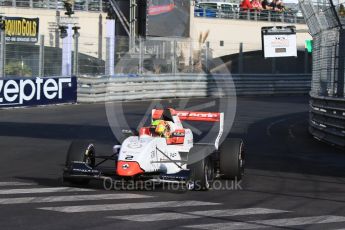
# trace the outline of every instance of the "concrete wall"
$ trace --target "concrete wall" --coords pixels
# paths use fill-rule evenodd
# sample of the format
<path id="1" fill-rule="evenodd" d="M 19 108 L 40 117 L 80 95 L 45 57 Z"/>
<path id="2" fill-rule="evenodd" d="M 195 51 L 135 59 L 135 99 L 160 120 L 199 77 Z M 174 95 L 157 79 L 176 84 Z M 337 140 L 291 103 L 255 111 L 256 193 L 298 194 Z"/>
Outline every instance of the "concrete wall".
<path id="1" fill-rule="evenodd" d="M 73 16 L 77 18 L 76 21 L 81 28 L 80 31 L 80 39 L 79 37 L 80 45 L 79 50 L 80 52 L 94 57 L 98 57 L 98 51 L 99 17 L 100 13 L 102 15 L 103 33 L 103 47 L 102 54 L 103 60 L 105 57 L 105 25 L 105 20 L 106 14 L 98 12 L 88 12 L 76 11 Z M 50 28 L 52 23 L 56 23 L 56 10 L 38 9 L 22 8 L 4 7 L 0 7 L 0 13 L 8 17 L 14 16 L 31 18 L 38 17 L 40 18 L 40 22 L 39 33 L 45 35 L 45 46 L 55 47 L 55 33 Z M 61 16 L 65 16 L 64 11 L 60 11 Z"/>
<path id="2" fill-rule="evenodd" d="M 240 20 L 224 19 L 210 18 L 192 17 L 191 38 L 196 41 L 199 39 L 200 33 L 205 33 L 209 31 L 208 41 L 210 42 L 210 46 L 213 50 L 213 56 L 216 57 L 239 53 L 239 43 L 243 41 L 243 51 L 246 52 L 250 51 L 261 50 L 261 27 L 268 26 L 286 26 L 290 24 L 273 22 L 255 21 Z M 304 49 L 306 39 L 312 39 L 308 32 L 297 33 L 297 45 L 299 49 Z M 307 24 L 296 24 L 297 30 L 308 30 Z M 224 46 L 220 46 L 220 40 L 224 41 Z"/>

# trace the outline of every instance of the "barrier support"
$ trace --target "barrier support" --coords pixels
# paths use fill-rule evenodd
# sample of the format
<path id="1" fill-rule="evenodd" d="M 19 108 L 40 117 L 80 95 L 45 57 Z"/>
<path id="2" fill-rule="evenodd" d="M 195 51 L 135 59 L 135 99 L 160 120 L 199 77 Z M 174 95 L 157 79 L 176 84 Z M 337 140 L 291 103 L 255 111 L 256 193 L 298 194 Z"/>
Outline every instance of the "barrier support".
<path id="1" fill-rule="evenodd" d="M 39 77 L 44 77 L 44 55 L 45 57 L 44 52 L 44 35 L 41 35 L 40 37 L 40 41 L 39 58 Z"/>
<path id="2" fill-rule="evenodd" d="M 0 56 L 0 77 L 5 77 L 5 67 L 6 51 L 6 46 L 5 31 L 3 30 L 1 30 L 1 36 L 0 40 L 1 39 Z"/>

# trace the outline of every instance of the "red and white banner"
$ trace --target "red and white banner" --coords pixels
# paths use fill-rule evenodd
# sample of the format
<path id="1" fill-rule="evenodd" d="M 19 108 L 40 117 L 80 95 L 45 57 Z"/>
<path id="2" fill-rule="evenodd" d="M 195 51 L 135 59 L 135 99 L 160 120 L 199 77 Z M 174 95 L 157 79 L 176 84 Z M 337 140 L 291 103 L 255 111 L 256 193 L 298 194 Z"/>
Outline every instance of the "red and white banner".
<path id="1" fill-rule="evenodd" d="M 148 15 L 152 16 L 153 15 L 157 15 L 173 11 L 175 7 L 175 5 L 173 4 L 167 4 L 169 5 L 165 5 L 149 6 L 148 9 Z"/>

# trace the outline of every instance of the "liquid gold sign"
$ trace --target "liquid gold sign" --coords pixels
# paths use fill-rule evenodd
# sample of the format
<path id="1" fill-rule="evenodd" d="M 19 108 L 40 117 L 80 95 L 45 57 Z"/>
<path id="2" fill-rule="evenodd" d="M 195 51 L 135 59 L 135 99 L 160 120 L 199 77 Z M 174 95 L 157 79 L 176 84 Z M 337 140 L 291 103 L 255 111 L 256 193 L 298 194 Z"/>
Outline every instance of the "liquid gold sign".
<path id="1" fill-rule="evenodd" d="M 12 17 L 6 17 L 5 23 L 5 27 L 6 41 L 9 42 L 24 42 L 35 43 L 38 41 L 39 27 L 39 18 L 34 18 Z"/>

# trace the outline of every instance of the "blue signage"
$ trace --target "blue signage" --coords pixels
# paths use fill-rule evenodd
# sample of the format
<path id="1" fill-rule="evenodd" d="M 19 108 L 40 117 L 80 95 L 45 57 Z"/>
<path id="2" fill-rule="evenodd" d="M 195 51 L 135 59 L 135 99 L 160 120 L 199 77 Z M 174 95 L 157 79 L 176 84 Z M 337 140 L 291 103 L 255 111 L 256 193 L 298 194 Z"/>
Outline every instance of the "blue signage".
<path id="1" fill-rule="evenodd" d="M 57 77 L 53 78 L 49 77 L 39 78 L 28 78 L 23 77 L 19 78 L 8 78 L 0 79 L 0 108 L 6 107 L 32 106 L 53 104 L 68 103 L 75 103 L 77 99 L 77 81 L 76 77 Z"/>

